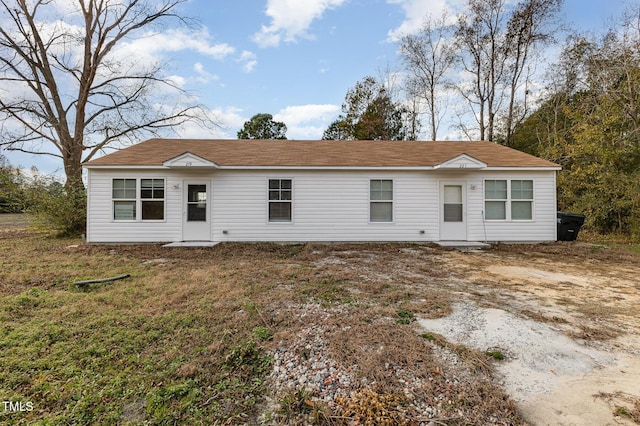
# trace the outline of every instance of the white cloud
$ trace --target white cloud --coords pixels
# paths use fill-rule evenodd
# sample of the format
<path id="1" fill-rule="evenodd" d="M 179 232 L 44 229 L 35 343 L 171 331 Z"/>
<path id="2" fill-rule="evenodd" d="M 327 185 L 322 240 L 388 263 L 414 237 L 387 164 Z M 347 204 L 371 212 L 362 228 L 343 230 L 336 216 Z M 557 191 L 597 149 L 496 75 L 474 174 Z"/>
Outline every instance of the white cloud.
<path id="1" fill-rule="evenodd" d="M 263 25 L 260 31 L 253 35 L 253 39 L 260 47 L 274 47 L 279 45 L 281 41 L 288 42 L 294 42 L 299 38 L 313 38 L 307 32 L 313 21 L 321 17 L 325 11 L 336 8 L 342 5 L 347 0 L 268 0 L 265 14 L 271 18 L 271 24 L 267 26 Z"/>
<path id="2" fill-rule="evenodd" d="M 242 115 L 242 109 L 231 106 L 223 108 L 221 107 L 206 111 L 208 118 L 220 126 L 211 128 L 204 127 L 195 122 L 189 122 L 185 123 L 179 127 L 174 129 L 179 137 L 184 138 L 206 138 L 229 139 L 236 139 L 238 129 L 240 129 L 248 119 Z"/>
<path id="3" fill-rule="evenodd" d="M 243 69 L 245 73 L 251 73 L 254 69 L 258 62 L 256 56 L 253 52 L 247 51 L 243 51 L 238 60 L 238 62 L 243 63 Z"/>
<path id="4" fill-rule="evenodd" d="M 399 5 L 404 11 L 406 18 L 400 26 L 388 32 L 388 41 L 396 41 L 405 35 L 418 33 L 426 17 L 431 14 L 434 17 L 438 17 L 445 13 L 452 19 L 458 12 L 462 10 L 464 0 L 387 0 L 388 4 Z"/>
<path id="5" fill-rule="evenodd" d="M 284 122 L 287 126 L 287 137 L 290 139 L 307 139 L 311 140 L 320 139 L 324 131 L 328 126 L 337 116 L 340 110 L 340 106 L 328 104 L 311 104 L 307 105 L 290 106 L 283 109 L 274 115 L 274 120 Z"/>
<path id="6" fill-rule="evenodd" d="M 206 28 L 202 28 L 194 31 L 185 31 L 181 29 L 169 29 L 161 33 L 147 33 L 145 36 L 138 38 L 130 43 L 123 44 L 122 49 L 128 50 L 132 53 L 137 54 L 143 53 L 148 55 L 157 54 L 164 52 L 177 52 L 186 50 L 190 50 L 213 58 L 218 60 L 222 60 L 235 52 L 235 48 L 225 43 L 212 43 L 211 36 Z"/>
<path id="7" fill-rule="evenodd" d="M 209 73 L 200 62 L 196 62 L 193 68 L 197 75 L 195 79 L 198 83 L 207 83 L 213 80 L 219 80 L 219 77 L 217 75 Z"/>

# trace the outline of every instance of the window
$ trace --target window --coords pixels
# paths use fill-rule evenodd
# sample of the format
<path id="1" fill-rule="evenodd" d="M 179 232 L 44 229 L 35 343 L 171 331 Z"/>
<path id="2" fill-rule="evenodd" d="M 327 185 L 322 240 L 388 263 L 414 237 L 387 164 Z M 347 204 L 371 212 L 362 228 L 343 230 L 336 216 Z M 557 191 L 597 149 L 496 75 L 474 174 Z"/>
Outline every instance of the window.
<path id="1" fill-rule="evenodd" d="M 533 180 L 511 180 L 511 216 L 512 220 L 532 220 L 533 189 Z"/>
<path id="2" fill-rule="evenodd" d="M 114 220 L 136 220 L 136 179 L 113 179 L 112 186 L 113 212 L 113 216 Z"/>
<path id="3" fill-rule="evenodd" d="M 292 218 L 292 179 L 269 179 L 268 186 L 268 214 L 269 222 L 291 222 Z"/>
<path id="4" fill-rule="evenodd" d="M 370 222 L 393 222 L 393 180 L 386 180 L 378 179 L 376 180 L 370 180 Z"/>
<path id="5" fill-rule="evenodd" d="M 505 220 L 509 217 L 512 220 L 532 220 L 533 216 L 533 180 L 485 180 L 485 220 Z"/>
<path id="6" fill-rule="evenodd" d="M 164 220 L 164 179 L 141 179 L 140 192 L 142 216 L 142 220 Z"/>
<path id="7" fill-rule="evenodd" d="M 138 179 L 112 179 L 112 186 L 113 212 L 113 219 L 119 221 L 134 221 L 141 217 L 141 220 L 164 220 L 164 205 L 165 183 L 164 179 L 140 179 L 140 190 L 139 194 L 137 193 L 138 183 Z M 138 199 L 140 206 L 141 214 L 138 214 Z"/>
<path id="8" fill-rule="evenodd" d="M 507 189 L 507 180 L 485 180 L 485 220 L 506 220 Z"/>
<path id="9" fill-rule="evenodd" d="M 189 184 L 187 188 L 187 222 L 206 222 L 207 218 L 207 185 L 197 184 Z"/>
<path id="10" fill-rule="evenodd" d="M 444 185 L 444 193 L 443 218 L 444 222 L 463 222 L 463 213 L 462 190 L 462 185 Z"/>

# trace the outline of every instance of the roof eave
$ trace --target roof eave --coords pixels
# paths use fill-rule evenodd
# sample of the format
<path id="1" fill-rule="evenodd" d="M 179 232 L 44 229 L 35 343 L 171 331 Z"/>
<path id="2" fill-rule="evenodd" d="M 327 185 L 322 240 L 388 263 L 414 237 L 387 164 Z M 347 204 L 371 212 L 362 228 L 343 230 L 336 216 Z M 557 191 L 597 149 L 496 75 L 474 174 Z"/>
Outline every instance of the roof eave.
<path id="1" fill-rule="evenodd" d="M 415 171 L 490 171 L 559 171 L 563 169 L 559 166 L 489 166 L 482 168 L 440 168 L 437 166 L 293 166 L 263 165 L 257 166 L 253 165 L 249 166 L 241 165 L 217 165 L 217 167 L 193 167 L 189 166 L 181 167 L 171 167 L 163 165 L 96 165 L 86 164 L 82 166 L 87 169 L 143 169 L 186 170 L 192 169 L 203 170 L 209 169 L 212 170 L 392 170 Z"/>

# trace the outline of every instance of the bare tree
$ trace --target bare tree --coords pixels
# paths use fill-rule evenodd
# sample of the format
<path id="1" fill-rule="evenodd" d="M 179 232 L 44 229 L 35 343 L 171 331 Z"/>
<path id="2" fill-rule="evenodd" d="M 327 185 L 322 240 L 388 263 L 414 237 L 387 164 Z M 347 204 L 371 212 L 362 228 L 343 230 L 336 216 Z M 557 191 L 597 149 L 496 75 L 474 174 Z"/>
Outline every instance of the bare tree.
<path id="1" fill-rule="evenodd" d="M 502 95 L 498 86 L 504 75 L 506 65 L 503 44 L 503 31 L 506 19 L 505 0 L 468 0 L 468 13 L 460 15 L 458 21 L 457 36 L 464 70 L 473 77 L 468 87 L 460 86 L 460 93 L 472 107 L 480 133 L 480 139 L 492 141 L 494 136 L 494 126 L 496 115 L 502 101 Z"/>
<path id="2" fill-rule="evenodd" d="M 119 144 L 135 141 L 139 138 L 199 117 L 200 106 L 181 102 L 184 92 L 173 82 L 162 74 L 163 64 L 156 62 L 149 63 L 133 55 L 124 55 L 116 48 L 140 34 L 142 29 L 152 29 L 170 19 L 185 20 L 176 13 L 177 6 L 186 0 L 163 0 L 158 2 L 105 0 L 74 0 L 65 4 L 73 4 L 74 10 L 67 12 L 63 19 L 51 19 L 52 15 L 61 13 L 57 8 L 63 3 L 50 0 L 0 0 L 0 10 L 3 22 L 0 32 L 0 114 L 0 144 L 9 149 L 35 154 L 53 155 L 62 159 L 68 188 L 82 188 L 81 163 L 90 159 L 100 151 Z M 174 97 L 170 107 L 159 108 L 152 105 L 159 103 L 158 92 Z"/>
<path id="3" fill-rule="evenodd" d="M 505 145 L 510 146 L 514 129 L 528 114 L 527 96 L 530 73 L 528 73 L 531 58 L 537 45 L 545 44 L 552 40 L 551 30 L 548 26 L 554 15 L 558 14 L 563 0 L 528 0 L 518 4 L 512 13 L 507 25 L 504 51 L 505 49 L 507 65 L 506 81 L 508 93 L 508 103 L 505 121 Z M 523 92 L 522 101 L 519 106 L 517 100 L 519 91 Z"/>
<path id="4" fill-rule="evenodd" d="M 409 96 L 416 102 L 416 98 L 424 101 L 429 118 L 430 136 L 431 140 L 436 140 L 439 128 L 446 106 L 441 101 L 445 98 L 440 96 L 447 83 L 445 79 L 446 74 L 453 66 L 456 56 L 456 49 L 452 42 L 453 30 L 451 26 L 447 25 L 447 18 L 444 13 L 439 19 L 435 19 L 430 16 L 426 17 L 421 31 L 415 35 L 408 35 L 402 38 L 400 49 L 405 66 L 410 75 L 407 82 Z"/>
<path id="5" fill-rule="evenodd" d="M 466 99 L 474 113 L 480 132 L 480 138 L 493 141 L 496 135 L 497 115 L 504 111 L 506 132 L 505 142 L 509 144 L 514 126 L 526 115 L 526 99 L 518 105 L 517 98 L 520 92 L 526 97 L 527 89 L 521 90 L 523 85 L 528 81 L 526 72 L 531 64 L 533 46 L 551 39 L 548 23 L 559 10 L 563 0 L 523 0 L 510 9 L 508 0 L 468 0 L 468 13 L 459 16 L 457 34 L 463 68 L 471 77 L 471 83 L 459 85 L 460 93 Z M 502 104 L 507 100 L 506 111 Z"/>

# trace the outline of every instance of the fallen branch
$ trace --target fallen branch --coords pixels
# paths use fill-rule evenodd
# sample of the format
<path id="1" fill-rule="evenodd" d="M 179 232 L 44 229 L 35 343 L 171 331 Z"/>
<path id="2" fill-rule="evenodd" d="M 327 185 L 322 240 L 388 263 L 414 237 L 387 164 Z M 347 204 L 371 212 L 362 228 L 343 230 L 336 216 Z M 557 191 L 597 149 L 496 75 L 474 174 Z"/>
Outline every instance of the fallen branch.
<path id="1" fill-rule="evenodd" d="M 74 283 L 78 287 L 90 284 L 110 282 L 123 279 L 130 277 L 130 274 L 126 274 L 122 275 L 108 278 L 92 280 L 88 280 L 78 281 Z"/>

